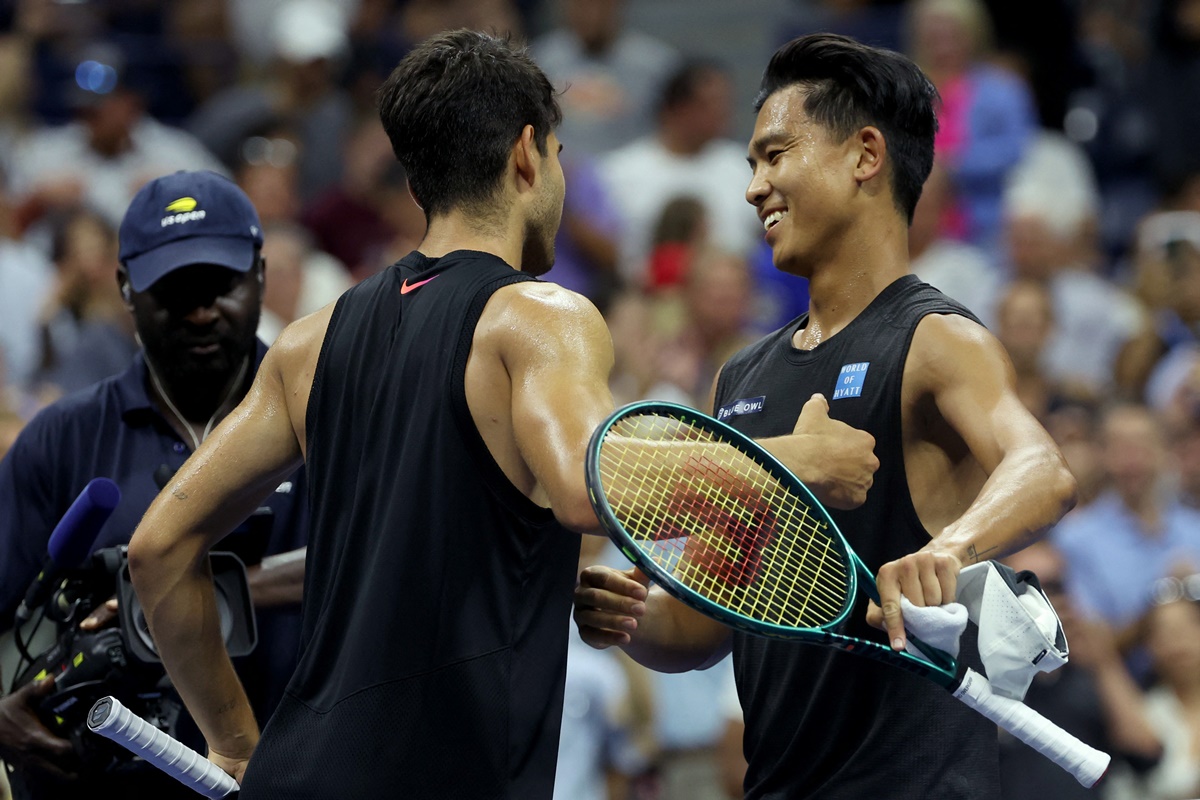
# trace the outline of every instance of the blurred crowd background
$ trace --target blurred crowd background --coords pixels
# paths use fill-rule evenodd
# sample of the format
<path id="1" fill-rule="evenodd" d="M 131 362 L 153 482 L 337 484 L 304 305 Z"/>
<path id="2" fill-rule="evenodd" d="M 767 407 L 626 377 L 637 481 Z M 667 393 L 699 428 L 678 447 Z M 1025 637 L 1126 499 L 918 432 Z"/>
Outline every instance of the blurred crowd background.
<path id="1" fill-rule="evenodd" d="M 936 164 L 910 232 L 914 272 L 971 308 L 1008 347 L 1023 400 L 1058 440 L 1081 486 L 1081 502 L 1043 544 L 1013 558 L 1014 566 L 1035 569 L 1063 615 L 1073 662 L 1034 683 L 1029 702 L 1118 757 L 1107 798 L 1191 798 L 1200 795 L 1200 212 L 1200 0 L 251 0 L 0 0 L 0 455 L 39 407 L 126 367 L 137 346 L 116 282 L 116 225 L 139 185 L 172 170 L 208 168 L 232 176 L 255 202 L 264 224 L 267 267 L 263 341 L 417 246 L 425 226 L 374 112 L 373 91 L 412 44 L 439 30 L 466 26 L 522 36 L 562 94 L 566 206 L 552 279 L 593 298 L 609 321 L 618 357 L 612 385 L 617 400 L 670 399 L 704 408 L 716 368 L 737 348 L 805 311 L 805 281 L 775 272 L 744 190 L 751 174 L 744 159 L 758 77 L 774 47 L 801 33 L 831 30 L 908 53 L 932 77 L 942 97 Z M 558 794 L 567 800 L 741 797 L 740 718 L 729 663 L 688 676 L 658 676 L 577 643 L 571 650 Z M 1005 742 L 1005 796 L 1072 796 L 1073 784 L 1021 745 Z M 621 562 L 595 542 L 583 560 Z"/>

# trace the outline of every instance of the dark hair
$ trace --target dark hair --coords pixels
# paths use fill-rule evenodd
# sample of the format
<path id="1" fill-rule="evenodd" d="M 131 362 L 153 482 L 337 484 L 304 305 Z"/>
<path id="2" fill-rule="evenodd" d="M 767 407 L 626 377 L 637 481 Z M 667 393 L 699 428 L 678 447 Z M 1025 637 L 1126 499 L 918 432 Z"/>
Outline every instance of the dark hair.
<path id="1" fill-rule="evenodd" d="M 545 156 L 547 137 L 562 119 L 551 83 L 524 50 L 508 40 L 476 31 L 458 30 L 437 35 L 423 42 L 405 57 L 377 91 L 379 115 L 397 158 L 405 170 L 414 196 L 429 219 L 457 207 L 479 208 L 495 196 L 511 149 L 525 125 L 533 125 L 537 149 Z"/>
<path id="2" fill-rule="evenodd" d="M 691 195 L 680 195 L 674 197 L 663 206 L 652 233 L 651 241 L 655 245 L 671 242 L 680 243 L 688 243 L 695 239 L 706 219 L 707 211 L 701 200 Z"/>
<path id="3" fill-rule="evenodd" d="M 663 83 L 659 98 L 659 113 L 671 110 L 694 99 L 705 81 L 714 77 L 721 77 L 728 74 L 726 67 L 718 61 L 710 59 L 692 58 L 684 61 Z"/>
<path id="4" fill-rule="evenodd" d="M 931 81 L 910 59 L 894 51 L 868 46 L 847 37 L 830 34 L 815 34 L 799 37 L 777 49 L 765 70 L 754 107 L 757 112 L 776 91 L 796 85 L 807 90 L 804 107 L 809 116 L 836 136 L 845 138 L 866 125 L 873 125 L 883 133 L 891 163 L 891 182 L 895 203 L 910 223 L 924 183 L 933 167 L 934 139 L 938 125 L 934 108 L 939 96 Z"/>

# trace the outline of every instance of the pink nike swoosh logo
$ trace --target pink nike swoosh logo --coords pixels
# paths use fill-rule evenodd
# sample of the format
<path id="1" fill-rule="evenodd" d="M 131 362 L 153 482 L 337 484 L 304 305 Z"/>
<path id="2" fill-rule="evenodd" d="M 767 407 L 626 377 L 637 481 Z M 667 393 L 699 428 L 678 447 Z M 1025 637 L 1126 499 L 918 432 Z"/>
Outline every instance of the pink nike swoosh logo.
<path id="1" fill-rule="evenodd" d="M 440 276 L 440 273 L 427 279 L 411 284 L 408 283 L 407 278 L 403 282 L 400 291 L 402 295 L 413 291 Z"/>

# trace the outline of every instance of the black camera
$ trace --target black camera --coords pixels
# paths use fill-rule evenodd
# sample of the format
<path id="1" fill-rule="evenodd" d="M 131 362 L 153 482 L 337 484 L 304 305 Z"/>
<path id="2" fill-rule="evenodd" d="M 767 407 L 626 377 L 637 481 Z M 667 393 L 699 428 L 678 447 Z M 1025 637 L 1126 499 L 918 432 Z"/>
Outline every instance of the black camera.
<path id="1" fill-rule="evenodd" d="M 108 740 L 90 733 L 85 722 L 89 710 L 98 699 L 111 694 L 148 722 L 176 738 L 187 738 L 178 730 L 184 708 L 163 669 L 129 576 L 126 545 L 97 550 L 83 566 L 69 571 L 44 608 L 45 617 L 59 625 L 56 644 L 35 657 L 14 679 L 14 687 L 53 675 L 56 690 L 40 702 L 39 716 L 51 732 L 72 742 L 84 773 L 117 772 L 130 768 L 133 755 Z M 245 567 L 239 556 L 229 552 L 211 552 L 210 557 L 222 634 L 232 658 L 251 653 L 256 643 L 256 627 Z M 113 596 L 118 598 L 118 625 L 93 631 L 82 631 L 78 624 Z"/>

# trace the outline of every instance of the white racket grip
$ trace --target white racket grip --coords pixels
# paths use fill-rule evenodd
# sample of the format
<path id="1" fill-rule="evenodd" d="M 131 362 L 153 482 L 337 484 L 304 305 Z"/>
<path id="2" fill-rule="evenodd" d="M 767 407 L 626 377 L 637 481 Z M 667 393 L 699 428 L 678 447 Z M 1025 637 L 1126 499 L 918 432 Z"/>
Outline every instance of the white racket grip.
<path id="1" fill-rule="evenodd" d="M 110 696 L 99 699 L 89 712 L 87 720 L 89 729 L 119 744 L 206 797 L 218 800 L 239 790 L 239 784 L 226 772 L 195 751 L 144 720 L 124 706 L 115 698 Z"/>
<path id="2" fill-rule="evenodd" d="M 1084 786 L 1090 788 L 1104 776 L 1110 761 L 1109 755 L 1089 746 L 1021 702 L 994 693 L 990 683 L 985 676 L 968 668 L 954 696 L 1045 756 L 1073 775 Z"/>

